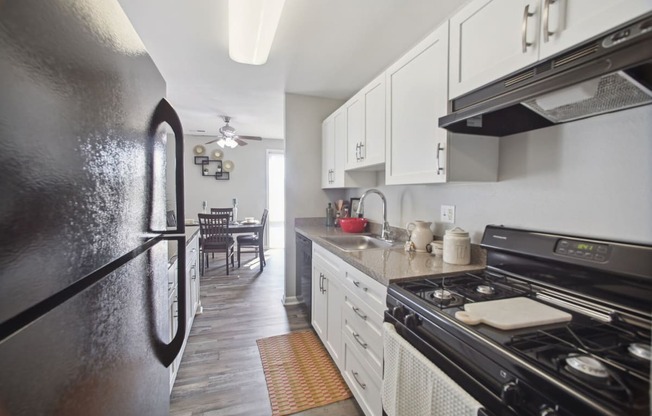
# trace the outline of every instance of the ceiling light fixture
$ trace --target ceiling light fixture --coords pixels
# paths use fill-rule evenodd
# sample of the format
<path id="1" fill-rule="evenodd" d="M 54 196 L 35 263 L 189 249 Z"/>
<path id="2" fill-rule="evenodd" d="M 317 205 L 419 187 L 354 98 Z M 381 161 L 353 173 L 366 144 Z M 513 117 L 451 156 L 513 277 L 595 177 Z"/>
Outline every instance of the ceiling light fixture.
<path id="1" fill-rule="evenodd" d="M 230 148 L 234 148 L 238 146 L 238 143 L 231 137 L 222 137 L 216 142 L 221 148 L 225 148 L 226 147 Z"/>
<path id="2" fill-rule="evenodd" d="M 229 55 L 232 60 L 243 64 L 260 65 L 266 63 L 280 18 L 285 0 L 229 0 Z"/>

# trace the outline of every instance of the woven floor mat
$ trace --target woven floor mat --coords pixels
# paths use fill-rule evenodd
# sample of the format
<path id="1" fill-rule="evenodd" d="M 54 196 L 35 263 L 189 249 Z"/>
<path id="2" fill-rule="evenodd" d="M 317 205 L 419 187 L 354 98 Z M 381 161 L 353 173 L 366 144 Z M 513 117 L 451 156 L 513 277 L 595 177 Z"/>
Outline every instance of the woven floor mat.
<path id="1" fill-rule="evenodd" d="M 282 416 L 340 401 L 351 397 L 351 393 L 342 378 L 339 371 L 315 333 L 311 330 L 291 333 L 257 340 L 269 394 L 273 416 Z"/>

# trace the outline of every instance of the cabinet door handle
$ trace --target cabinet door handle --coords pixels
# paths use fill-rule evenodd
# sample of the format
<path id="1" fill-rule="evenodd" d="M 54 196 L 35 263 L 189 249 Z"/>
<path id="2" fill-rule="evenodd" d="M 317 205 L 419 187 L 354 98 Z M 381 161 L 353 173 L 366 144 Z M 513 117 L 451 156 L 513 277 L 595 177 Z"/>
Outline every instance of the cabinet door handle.
<path id="1" fill-rule="evenodd" d="M 360 309 L 354 306 L 352 306 L 353 311 L 361 318 L 364 320 L 366 320 L 368 316 L 360 312 Z"/>
<path id="2" fill-rule="evenodd" d="M 356 143 L 356 152 L 355 150 L 356 161 L 359 161 L 360 159 L 359 153 L 360 147 L 359 148 L 360 144 L 358 143 Z"/>
<path id="3" fill-rule="evenodd" d="M 363 155 L 363 150 L 364 144 L 362 143 L 360 143 L 360 160 L 364 160 L 365 158 L 364 153 Z"/>
<path id="4" fill-rule="evenodd" d="M 437 175 L 439 175 L 443 173 L 444 169 L 441 165 L 441 154 L 445 149 L 440 142 L 437 145 L 437 152 L 436 156 L 437 166 Z"/>
<path id="5" fill-rule="evenodd" d="M 528 17 L 530 17 L 534 16 L 534 13 L 530 13 L 529 10 L 530 5 L 529 4 L 525 6 L 524 10 L 522 28 L 522 52 L 525 53 L 527 52 L 527 47 L 531 46 L 534 44 L 527 42 L 527 35 Z"/>
<path id="6" fill-rule="evenodd" d="M 367 349 L 367 343 L 363 341 L 361 341 L 361 339 L 360 335 L 355 332 L 353 332 L 353 335 L 356 341 L 365 349 Z"/>
<path id="7" fill-rule="evenodd" d="M 352 374 L 355 380 L 360 386 L 362 389 L 366 389 L 366 384 L 361 382 L 360 381 L 358 378 L 358 373 L 354 371 L 352 371 Z"/>
<path id="8" fill-rule="evenodd" d="M 549 19 L 550 5 L 555 3 L 557 0 L 544 0 L 543 17 L 543 40 L 546 44 L 549 40 L 549 36 L 554 35 L 555 32 L 549 30 Z"/>
<path id="9" fill-rule="evenodd" d="M 325 275 L 322 273 L 320 273 L 320 291 L 322 294 L 326 292 L 326 289 L 324 287 L 323 282 L 325 278 Z"/>

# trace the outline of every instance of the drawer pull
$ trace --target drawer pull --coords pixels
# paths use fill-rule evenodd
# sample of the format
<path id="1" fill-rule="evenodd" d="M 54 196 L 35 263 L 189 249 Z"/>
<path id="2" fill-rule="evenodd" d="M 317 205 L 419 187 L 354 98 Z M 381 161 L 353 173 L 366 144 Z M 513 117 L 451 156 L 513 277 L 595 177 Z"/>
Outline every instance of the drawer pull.
<path id="1" fill-rule="evenodd" d="M 360 381 L 358 378 L 358 373 L 354 371 L 352 371 L 352 374 L 355 380 L 360 386 L 362 389 L 366 389 L 366 384 L 361 382 Z"/>
<path id="2" fill-rule="evenodd" d="M 360 288 L 360 282 L 358 281 L 352 281 L 355 286 L 359 288 Z M 365 287 L 361 288 L 366 292 L 368 289 Z"/>
<path id="3" fill-rule="evenodd" d="M 367 349 L 367 343 L 363 341 L 361 341 L 361 339 L 360 335 L 355 332 L 353 332 L 353 335 L 355 339 L 363 348 Z"/>
<path id="4" fill-rule="evenodd" d="M 364 320 L 366 320 L 368 316 L 360 312 L 360 309 L 354 306 L 352 306 L 353 311 L 360 317 Z"/>

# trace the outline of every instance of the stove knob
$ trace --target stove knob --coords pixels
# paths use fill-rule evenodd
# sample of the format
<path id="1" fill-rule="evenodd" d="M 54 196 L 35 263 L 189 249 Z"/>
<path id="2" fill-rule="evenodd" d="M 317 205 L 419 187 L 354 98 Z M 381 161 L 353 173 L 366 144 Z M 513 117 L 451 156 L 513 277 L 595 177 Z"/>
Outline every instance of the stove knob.
<path id="1" fill-rule="evenodd" d="M 406 327 L 411 328 L 412 328 L 416 327 L 417 319 L 416 315 L 413 313 L 409 313 L 409 314 L 405 316 L 403 320 Z"/>
<path id="2" fill-rule="evenodd" d="M 396 318 L 400 319 L 402 315 L 406 314 L 402 305 L 399 305 L 392 308 L 392 312 L 391 313 L 394 318 Z"/>
<path id="3" fill-rule="evenodd" d="M 554 409 L 550 407 L 546 406 L 540 411 L 539 416 L 558 416 L 558 412 Z"/>
<path id="4" fill-rule="evenodd" d="M 521 392 L 519 387 L 514 381 L 506 383 L 502 388 L 501 393 L 501 398 L 505 404 L 514 407 L 521 403 Z"/>

